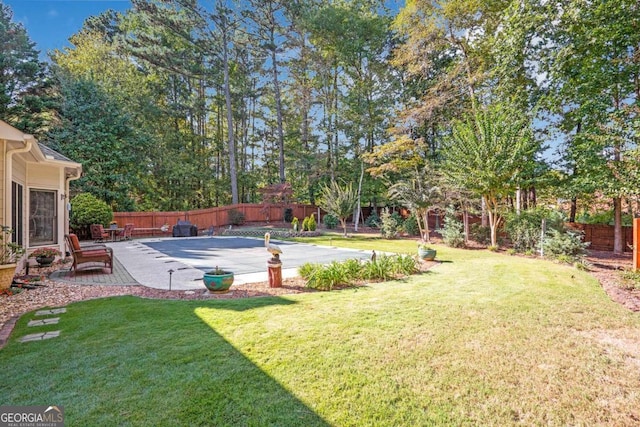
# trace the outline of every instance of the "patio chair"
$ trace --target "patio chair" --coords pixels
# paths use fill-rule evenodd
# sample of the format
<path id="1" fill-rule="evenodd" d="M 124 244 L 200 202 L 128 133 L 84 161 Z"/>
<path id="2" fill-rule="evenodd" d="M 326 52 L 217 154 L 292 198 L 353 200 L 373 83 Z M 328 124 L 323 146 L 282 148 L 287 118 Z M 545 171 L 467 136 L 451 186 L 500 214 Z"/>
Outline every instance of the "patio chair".
<path id="1" fill-rule="evenodd" d="M 118 240 L 131 240 L 134 227 L 134 223 L 127 223 L 123 229 L 119 232 L 117 236 Z"/>
<path id="2" fill-rule="evenodd" d="M 95 246 L 81 247 L 77 235 L 73 234 L 65 235 L 66 241 L 73 259 L 73 263 L 71 269 L 77 272 L 80 264 L 95 263 L 104 263 L 104 268 L 109 267 L 109 274 L 113 273 L 113 252 L 112 248 L 105 246 Z"/>
<path id="3" fill-rule="evenodd" d="M 92 224 L 90 227 L 91 235 L 94 242 L 103 242 L 109 237 L 109 233 L 105 231 L 102 225 L 103 224 Z"/>

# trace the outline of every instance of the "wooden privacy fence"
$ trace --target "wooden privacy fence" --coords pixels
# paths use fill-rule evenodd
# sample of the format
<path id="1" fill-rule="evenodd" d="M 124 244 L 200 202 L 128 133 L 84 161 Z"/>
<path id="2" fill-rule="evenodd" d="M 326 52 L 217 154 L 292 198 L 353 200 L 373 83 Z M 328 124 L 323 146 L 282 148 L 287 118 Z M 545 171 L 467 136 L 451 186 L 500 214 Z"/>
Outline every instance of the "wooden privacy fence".
<path id="1" fill-rule="evenodd" d="M 208 230 L 211 225 L 215 228 L 228 227 L 231 223 L 229 213 L 234 210 L 243 214 L 246 223 L 280 222 L 284 221 L 285 207 L 293 210 L 292 214 L 300 220 L 312 214 L 316 216 L 318 222 L 318 207 L 304 204 L 294 204 L 284 207 L 272 205 L 267 208 L 262 204 L 237 204 L 198 210 L 161 212 L 114 212 L 114 220 L 121 226 L 128 223 L 134 224 L 134 235 L 140 236 L 145 235 L 171 235 L 173 226 L 177 224 L 179 220 L 188 221 L 197 227 L 199 231 Z M 164 224 L 169 227 L 163 229 Z M 325 215 L 323 210 L 320 215 Z"/>
<path id="2" fill-rule="evenodd" d="M 588 249 L 602 251 L 613 251 L 614 247 L 614 227 L 610 225 L 594 224 L 567 223 L 567 225 L 573 229 L 584 232 L 583 239 L 584 242 L 590 242 Z M 632 252 L 633 238 L 633 227 L 626 226 L 622 228 L 624 251 L 627 252 Z"/>
<path id="3" fill-rule="evenodd" d="M 320 222 L 325 213 L 316 206 L 305 204 L 290 204 L 285 207 L 273 205 L 267 208 L 262 204 L 238 204 L 199 210 L 160 212 L 114 212 L 114 219 L 121 227 L 128 223 L 134 224 L 134 236 L 151 236 L 172 235 L 172 227 L 177 224 L 179 220 L 187 221 L 196 226 L 200 232 L 207 231 L 212 225 L 215 229 L 227 227 L 231 224 L 229 212 L 234 210 L 240 212 L 244 215 L 246 223 L 284 222 L 285 208 L 292 208 L 292 214 L 300 220 L 312 214 L 316 215 L 316 221 Z M 583 241 L 590 242 L 589 250 L 613 251 L 614 237 L 614 227 L 609 225 L 593 224 L 567 223 L 569 227 L 583 232 Z M 624 251 L 633 252 L 633 227 L 623 227 Z M 440 217 L 437 223 L 435 215 L 430 215 L 430 228 L 434 229 L 439 222 L 440 226 L 444 220 Z M 363 220 L 370 215 L 372 208 L 363 207 Z M 479 222 L 480 218 L 473 218 L 473 222 Z M 401 210 L 401 214 L 408 214 Z M 163 228 L 164 224 L 169 227 Z"/>

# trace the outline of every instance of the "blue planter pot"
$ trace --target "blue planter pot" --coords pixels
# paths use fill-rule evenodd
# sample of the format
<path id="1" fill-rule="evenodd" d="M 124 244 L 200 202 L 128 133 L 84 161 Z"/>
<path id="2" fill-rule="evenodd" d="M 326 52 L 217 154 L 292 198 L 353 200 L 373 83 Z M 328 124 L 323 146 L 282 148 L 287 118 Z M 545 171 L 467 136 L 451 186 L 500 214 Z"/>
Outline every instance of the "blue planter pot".
<path id="1" fill-rule="evenodd" d="M 203 280 L 206 287 L 210 292 L 215 293 L 224 293 L 229 292 L 229 287 L 233 284 L 234 280 L 234 274 L 231 272 L 226 272 L 226 271 L 219 274 L 215 274 L 212 272 L 208 272 L 203 275 Z"/>
<path id="2" fill-rule="evenodd" d="M 419 248 L 418 251 L 418 256 L 422 259 L 426 261 L 431 261 L 435 259 L 436 255 L 436 251 L 435 249 L 431 249 Z"/>

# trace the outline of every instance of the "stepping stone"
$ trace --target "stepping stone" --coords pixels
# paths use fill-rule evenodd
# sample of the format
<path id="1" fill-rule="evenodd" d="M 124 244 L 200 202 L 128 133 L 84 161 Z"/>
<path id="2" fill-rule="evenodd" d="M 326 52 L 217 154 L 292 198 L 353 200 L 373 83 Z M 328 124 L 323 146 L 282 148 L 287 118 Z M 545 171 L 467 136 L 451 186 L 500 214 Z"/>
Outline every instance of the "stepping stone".
<path id="1" fill-rule="evenodd" d="M 52 324 L 56 324 L 58 323 L 60 318 L 56 317 L 57 318 L 52 318 L 36 320 L 31 320 L 28 324 L 29 327 L 38 326 L 48 325 Z"/>
<path id="2" fill-rule="evenodd" d="M 23 343 L 26 342 L 30 342 L 43 340 L 57 337 L 60 335 L 61 331 L 51 331 L 49 332 L 44 333 L 30 334 L 25 336 L 20 339 L 19 341 Z"/>
<path id="3" fill-rule="evenodd" d="M 66 313 L 66 308 L 56 308 L 58 309 L 41 310 L 36 312 L 35 315 L 37 316 L 41 316 L 55 314 L 59 314 Z"/>

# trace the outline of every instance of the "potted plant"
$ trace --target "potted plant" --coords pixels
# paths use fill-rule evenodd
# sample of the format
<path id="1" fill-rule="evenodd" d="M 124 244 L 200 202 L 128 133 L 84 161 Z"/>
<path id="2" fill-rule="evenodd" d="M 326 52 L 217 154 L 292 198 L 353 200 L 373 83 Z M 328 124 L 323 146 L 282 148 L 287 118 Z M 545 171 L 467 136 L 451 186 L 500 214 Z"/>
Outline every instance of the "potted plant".
<path id="1" fill-rule="evenodd" d="M 420 243 L 418 247 L 418 256 L 422 259 L 426 261 L 431 261 L 435 259 L 436 255 L 436 250 L 424 243 Z"/>
<path id="2" fill-rule="evenodd" d="M 40 266 L 48 266 L 52 264 L 56 257 L 61 255 L 61 252 L 57 248 L 51 247 L 41 247 L 33 251 L 29 256 L 31 258 L 35 258 Z"/>
<path id="3" fill-rule="evenodd" d="M 234 279 L 234 273 L 220 269 L 217 265 L 216 268 L 212 270 L 205 272 L 203 276 L 203 280 L 206 287 L 210 292 L 215 293 L 224 293 L 228 292 L 230 287 L 233 283 Z"/>
<path id="4" fill-rule="evenodd" d="M 12 241 L 13 230 L 9 227 L 4 225 L 0 227 L 0 290 L 5 290 L 10 287 L 16 270 L 17 262 L 24 253 L 25 252 L 22 246 Z"/>

